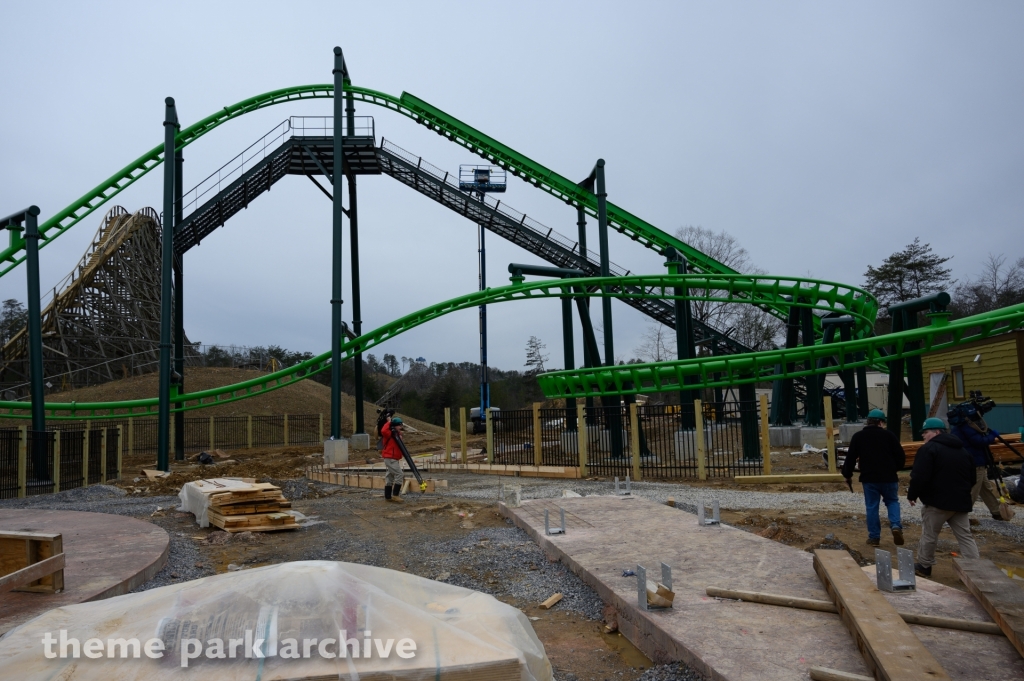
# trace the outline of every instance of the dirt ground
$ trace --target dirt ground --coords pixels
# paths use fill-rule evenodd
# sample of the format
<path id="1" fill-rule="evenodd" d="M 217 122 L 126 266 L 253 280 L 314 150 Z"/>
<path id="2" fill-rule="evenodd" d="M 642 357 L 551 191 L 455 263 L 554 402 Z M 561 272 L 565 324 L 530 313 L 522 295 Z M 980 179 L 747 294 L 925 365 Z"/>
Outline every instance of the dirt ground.
<path id="1" fill-rule="evenodd" d="M 126 464 L 124 480 L 117 484 L 134 496 L 173 495 L 188 480 L 220 476 L 250 477 L 280 481 L 291 490 L 302 488 L 292 503 L 294 509 L 323 521 L 346 538 L 341 542 L 312 531 L 271 533 L 223 542 L 227 534 L 214 529 L 198 529 L 192 516 L 171 511 L 157 521 L 170 532 L 190 537 L 200 557 L 196 564 L 211 572 L 296 560 L 319 558 L 372 563 L 436 579 L 439 561 L 451 560 L 452 541 L 489 546 L 472 538 L 481 530 L 508 527 L 492 503 L 449 496 L 443 499 L 416 496 L 402 506 L 383 504 L 380 492 L 309 484 L 301 474 L 306 466 L 320 463 L 319 447 L 297 447 L 260 450 L 236 450 L 227 453 L 233 463 L 203 466 L 190 462 L 175 465 L 173 476 L 152 482 Z M 456 561 L 449 581 L 491 593 L 523 611 L 530 619 L 561 679 L 639 679 L 653 664 L 619 633 L 605 633 L 603 623 L 557 606 L 549 611 L 539 609 L 540 598 L 531 600 L 503 593 L 506 580 L 515 580 L 520 572 L 481 569 L 478 561 Z M 803 510 L 799 506 L 783 511 L 721 511 L 724 522 L 800 549 L 845 547 L 863 564 L 873 563 L 873 547 L 868 546 L 863 510 L 838 512 Z M 982 556 L 1024 576 L 1024 544 L 994 532 L 974 527 Z M 847 492 L 843 484 L 738 485 L 730 479 L 713 479 L 706 482 L 685 481 L 686 486 L 722 488 L 762 492 Z M 932 580 L 963 590 L 950 562 L 958 547 L 948 530 L 941 533 Z M 773 456 L 774 473 L 824 472 L 825 466 L 819 455 L 783 453 Z M 430 433 L 410 433 L 406 439 L 413 454 L 441 451 L 443 436 Z M 917 550 L 921 525 L 907 523 L 904 530 L 907 548 Z M 882 549 L 895 550 L 883 509 Z M 909 476 L 901 474 L 901 495 L 905 493 Z M 376 543 L 378 554 L 368 555 L 365 546 Z M 129 464 L 139 468 L 153 462 L 140 459 Z M 359 457 L 376 462 L 374 449 Z M 854 482 L 854 494 L 862 500 L 860 484 Z M 481 446 L 481 438 L 472 438 L 469 446 Z M 490 564 L 504 560 L 497 554 Z"/>

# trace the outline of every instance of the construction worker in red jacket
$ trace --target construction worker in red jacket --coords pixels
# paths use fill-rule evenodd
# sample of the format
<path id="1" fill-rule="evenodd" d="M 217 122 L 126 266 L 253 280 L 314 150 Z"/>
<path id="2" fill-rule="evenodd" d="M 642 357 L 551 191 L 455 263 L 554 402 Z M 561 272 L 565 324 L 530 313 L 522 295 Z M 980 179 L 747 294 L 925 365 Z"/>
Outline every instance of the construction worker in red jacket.
<path id="1" fill-rule="evenodd" d="M 386 501 L 402 503 L 400 496 L 404 475 L 402 468 L 402 462 L 403 456 L 396 437 L 401 437 L 403 429 L 403 423 L 401 417 L 393 417 L 389 422 L 385 423 L 381 430 L 383 447 L 381 455 L 384 461 L 387 470 L 385 478 L 384 497 Z"/>

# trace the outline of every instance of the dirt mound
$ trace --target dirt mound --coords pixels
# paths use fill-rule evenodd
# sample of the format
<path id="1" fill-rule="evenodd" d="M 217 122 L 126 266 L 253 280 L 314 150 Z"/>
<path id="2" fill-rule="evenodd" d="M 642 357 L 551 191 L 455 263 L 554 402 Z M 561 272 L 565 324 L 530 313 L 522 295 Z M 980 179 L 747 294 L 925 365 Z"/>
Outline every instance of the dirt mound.
<path id="1" fill-rule="evenodd" d="M 767 528 L 755 533 L 759 536 L 767 538 L 781 543 L 790 544 L 801 543 L 806 541 L 806 537 L 797 533 L 790 528 L 776 523 L 771 523 Z"/>
<path id="2" fill-rule="evenodd" d="M 297 414 L 324 414 L 325 422 L 329 420 L 331 400 L 329 387 L 311 380 L 304 380 L 239 401 L 197 409 L 188 412 L 188 417 Z M 154 372 L 93 386 L 47 395 L 46 402 L 107 402 L 151 398 L 158 394 L 158 374 Z M 251 369 L 208 367 L 186 368 L 185 377 L 186 390 L 190 392 L 217 388 L 265 376 L 265 372 Z M 342 407 L 342 433 L 351 433 L 355 402 L 352 396 L 343 394 Z M 414 428 L 431 433 L 443 433 L 443 428 L 403 416 Z M 376 408 L 372 403 L 364 402 L 365 427 L 369 430 L 376 421 Z M 0 422 L 4 427 L 26 425 L 21 419 L 7 419 Z"/>

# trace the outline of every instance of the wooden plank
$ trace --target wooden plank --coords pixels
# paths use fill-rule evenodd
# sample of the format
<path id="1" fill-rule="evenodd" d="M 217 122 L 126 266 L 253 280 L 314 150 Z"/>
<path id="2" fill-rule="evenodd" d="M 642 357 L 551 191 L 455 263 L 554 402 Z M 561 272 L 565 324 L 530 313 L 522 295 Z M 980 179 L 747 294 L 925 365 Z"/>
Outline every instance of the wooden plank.
<path id="1" fill-rule="evenodd" d="M 694 400 L 695 414 L 695 421 L 696 451 L 698 471 L 698 478 L 701 480 L 706 480 L 706 446 L 704 434 L 704 429 L 701 399 Z"/>
<path id="2" fill-rule="evenodd" d="M 819 474 L 763 475 L 741 476 L 735 476 L 734 481 L 739 484 L 760 484 L 799 483 L 841 482 L 845 481 L 841 473 L 821 473 Z"/>
<path id="3" fill-rule="evenodd" d="M 822 667 L 812 666 L 807 670 L 812 681 L 875 681 L 874 678 L 848 672 Z"/>
<path id="4" fill-rule="evenodd" d="M 713 597 L 733 599 L 762 604 L 833 613 L 838 613 L 836 606 L 830 601 L 826 601 L 759 592 L 724 589 L 713 587 L 706 587 L 706 594 Z M 909 624 L 974 632 L 1001 636 L 1004 634 L 996 623 L 917 614 L 897 611 L 900 617 Z"/>
<path id="5" fill-rule="evenodd" d="M 832 415 L 832 404 L 830 396 L 826 395 L 823 398 L 825 427 L 826 443 L 828 455 L 828 470 L 830 474 L 837 474 L 836 461 L 835 432 Z"/>
<path id="6" fill-rule="evenodd" d="M 772 475 L 771 465 L 770 448 L 769 412 L 767 395 L 762 394 L 759 401 L 760 423 L 760 435 L 764 475 Z"/>
<path id="7" fill-rule="evenodd" d="M 814 568 L 861 652 L 868 667 L 880 681 L 938 681 L 951 679 L 899 615 L 895 609 L 866 577 L 846 550 L 814 550 Z"/>
<path id="8" fill-rule="evenodd" d="M 65 568 L 65 553 L 59 553 L 53 556 L 32 564 L 13 573 L 0 577 L 0 593 L 5 593 L 19 587 L 24 588 Z"/>
<path id="9" fill-rule="evenodd" d="M 1021 655 L 1024 656 L 1024 589 L 999 569 L 992 561 L 984 559 L 969 559 L 955 558 L 953 562 L 955 571 L 970 593 L 974 595 Z"/>

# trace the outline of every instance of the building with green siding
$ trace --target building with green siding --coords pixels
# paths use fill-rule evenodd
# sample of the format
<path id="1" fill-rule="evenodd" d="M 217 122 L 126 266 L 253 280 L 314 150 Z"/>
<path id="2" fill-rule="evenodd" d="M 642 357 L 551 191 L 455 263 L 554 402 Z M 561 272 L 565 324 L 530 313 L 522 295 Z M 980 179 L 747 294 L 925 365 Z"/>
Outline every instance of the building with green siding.
<path id="1" fill-rule="evenodd" d="M 1018 330 L 952 348 L 923 355 L 922 362 L 925 396 L 935 404 L 935 392 L 932 388 L 937 384 L 944 386 L 947 405 L 951 406 L 967 399 L 970 391 L 979 391 L 994 400 L 997 406 L 985 416 L 987 423 L 1000 432 L 1015 432 L 1024 425 L 1024 409 L 1022 397 L 1024 390 L 1024 331 Z M 941 417 L 946 415 L 935 413 Z"/>

